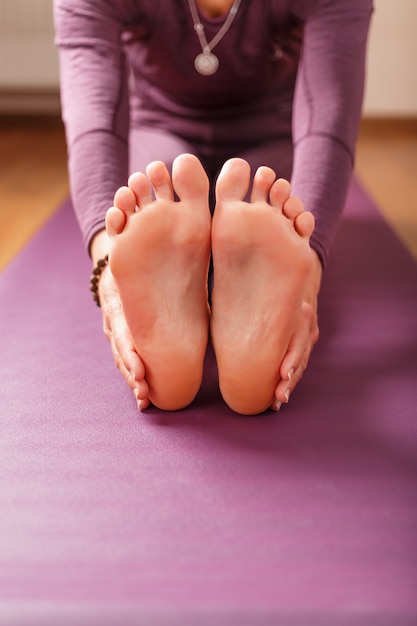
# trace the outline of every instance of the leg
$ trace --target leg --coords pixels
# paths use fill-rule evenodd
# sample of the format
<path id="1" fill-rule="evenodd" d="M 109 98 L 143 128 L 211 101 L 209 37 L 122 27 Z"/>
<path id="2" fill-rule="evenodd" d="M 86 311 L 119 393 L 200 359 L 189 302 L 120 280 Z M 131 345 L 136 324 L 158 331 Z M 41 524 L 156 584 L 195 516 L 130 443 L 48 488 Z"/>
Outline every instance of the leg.
<path id="1" fill-rule="evenodd" d="M 291 180 L 291 176 L 293 163 L 293 147 L 291 137 L 284 137 L 280 140 L 276 140 L 261 143 L 252 148 L 239 153 L 238 156 L 249 163 L 252 172 L 256 172 L 260 167 L 265 166 L 269 167 L 276 173 L 278 178 L 283 178 L 287 180 Z"/>
<path id="2" fill-rule="evenodd" d="M 170 172 L 175 158 L 183 154 L 198 154 L 192 144 L 167 131 L 160 129 L 141 126 L 137 127 L 134 126 L 130 131 L 129 144 L 129 169 L 130 173 L 141 172 L 145 172 L 148 165 L 155 161 L 163 161 Z"/>
<path id="3" fill-rule="evenodd" d="M 280 379 L 280 369 L 295 329 L 295 321 L 302 310 L 305 282 L 314 254 L 309 245 L 309 239 L 314 227 L 313 215 L 304 211 L 300 201 L 293 199 L 289 202 L 290 184 L 282 180 L 275 181 L 275 172 L 267 167 L 260 168 L 255 175 L 250 203 L 244 201 L 250 182 L 250 169 L 248 163 L 240 159 L 232 159 L 226 163 L 219 177 L 216 189 L 217 201 L 212 227 L 212 245 L 214 268 L 214 286 L 212 300 L 211 333 L 219 370 L 219 381 L 222 395 L 231 408 L 242 414 L 254 414 L 264 411 L 274 403 L 276 386 Z M 286 203 L 289 217 L 282 211 Z"/>
<path id="4" fill-rule="evenodd" d="M 183 155 L 174 161 L 172 179 L 163 163 L 154 161 L 146 170 L 156 198 L 152 198 L 152 189 L 144 174 L 134 174 L 129 181 L 129 187 L 120 189 L 115 198 L 118 207 L 111 208 L 106 217 L 107 230 L 110 240 L 110 269 L 116 280 L 126 320 L 138 353 L 145 366 L 145 377 L 149 387 L 149 398 L 159 409 L 174 410 L 186 406 L 193 400 L 201 384 L 204 358 L 208 336 L 207 276 L 210 253 L 210 234 L 211 220 L 208 205 L 208 179 L 198 159 L 191 155 Z M 178 195 L 179 201 L 174 201 L 174 192 Z"/>

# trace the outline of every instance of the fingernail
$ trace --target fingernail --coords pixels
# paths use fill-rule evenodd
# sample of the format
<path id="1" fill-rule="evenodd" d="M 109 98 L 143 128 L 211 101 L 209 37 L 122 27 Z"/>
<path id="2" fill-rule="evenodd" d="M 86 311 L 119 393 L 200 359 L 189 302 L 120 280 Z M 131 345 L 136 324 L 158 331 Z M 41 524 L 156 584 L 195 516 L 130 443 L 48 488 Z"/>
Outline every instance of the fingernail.
<path id="1" fill-rule="evenodd" d="M 285 394 L 286 402 L 287 403 L 289 402 L 290 394 L 291 393 L 289 389 L 288 389 Z"/>
<path id="2" fill-rule="evenodd" d="M 294 368 L 291 368 L 288 373 L 287 378 L 288 376 L 288 381 L 291 381 L 292 377 L 294 374 Z"/>
<path id="3" fill-rule="evenodd" d="M 273 404 L 271 408 L 273 409 L 271 410 L 278 412 L 280 409 L 282 405 L 282 403 L 280 401 L 276 400 Z"/>
<path id="4" fill-rule="evenodd" d="M 139 389 L 135 388 L 133 390 L 134 397 L 135 395 L 136 400 L 138 400 L 138 390 Z"/>

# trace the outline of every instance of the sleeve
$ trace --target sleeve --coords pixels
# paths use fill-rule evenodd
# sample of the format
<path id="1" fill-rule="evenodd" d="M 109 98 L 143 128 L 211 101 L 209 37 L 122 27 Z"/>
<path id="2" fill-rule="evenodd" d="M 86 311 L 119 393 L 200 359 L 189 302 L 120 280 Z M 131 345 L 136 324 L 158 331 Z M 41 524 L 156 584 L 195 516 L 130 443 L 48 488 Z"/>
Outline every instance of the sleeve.
<path id="1" fill-rule="evenodd" d="M 316 228 L 310 243 L 325 264 L 330 246 L 345 202 L 353 165 L 355 146 L 361 114 L 365 77 L 365 63 L 367 38 L 372 9 L 372 0 L 318 0 L 314 11 L 305 23 L 303 51 L 297 76 L 293 120 L 294 160 L 292 180 L 293 192 L 301 198 L 308 210 L 312 211 L 316 219 Z"/>
<path id="2" fill-rule="evenodd" d="M 128 81 L 127 64 L 121 42 L 123 25 L 113 3 L 96 0 L 54 0 L 54 15 L 56 38 L 59 53 L 62 114 L 66 132 L 68 152 L 68 163 L 72 200 L 86 247 L 95 233 L 104 226 L 105 213 L 112 204 L 115 190 L 126 182 L 128 171 L 128 142 L 129 120 Z"/>

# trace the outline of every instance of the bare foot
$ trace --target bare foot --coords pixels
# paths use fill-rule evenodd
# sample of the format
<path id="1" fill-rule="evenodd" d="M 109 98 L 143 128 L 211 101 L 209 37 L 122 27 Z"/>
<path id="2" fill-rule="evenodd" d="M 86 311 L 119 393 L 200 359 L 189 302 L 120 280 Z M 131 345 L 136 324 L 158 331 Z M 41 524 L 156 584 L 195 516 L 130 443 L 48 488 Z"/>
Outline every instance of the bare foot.
<path id="1" fill-rule="evenodd" d="M 161 409 L 174 410 L 187 406 L 194 398 L 201 384 L 204 359 L 208 337 L 208 305 L 207 278 L 210 254 L 210 240 L 211 218 L 208 205 L 208 179 L 198 159 L 191 155 L 183 155 L 174 160 L 172 180 L 163 162 L 154 162 L 146 170 L 155 194 L 153 200 L 151 186 L 144 174 L 138 173 L 131 176 L 128 187 L 120 189 L 115 196 L 115 204 L 122 208 L 114 207 L 107 212 L 106 226 L 110 241 L 109 265 L 117 285 L 125 317 L 137 351 L 145 366 L 145 376 L 151 402 Z M 174 191 L 180 200 L 174 201 Z"/>
<path id="2" fill-rule="evenodd" d="M 275 391 L 280 380 L 280 367 L 299 323 L 299 313 L 302 309 L 306 281 L 314 254 L 309 245 L 309 238 L 314 228 L 314 219 L 311 213 L 305 212 L 300 201 L 290 197 L 290 184 L 283 180 L 275 180 L 275 172 L 263 166 L 255 173 L 250 203 L 243 201 L 250 185 L 250 169 L 248 163 L 240 159 L 232 159 L 224 165 L 216 186 L 216 206 L 212 226 L 212 245 L 214 269 L 214 286 L 212 298 L 211 333 L 219 371 L 220 388 L 224 399 L 234 411 L 244 414 L 257 414 L 269 408 L 275 401 Z M 284 215 L 282 207 L 289 203 Z"/>

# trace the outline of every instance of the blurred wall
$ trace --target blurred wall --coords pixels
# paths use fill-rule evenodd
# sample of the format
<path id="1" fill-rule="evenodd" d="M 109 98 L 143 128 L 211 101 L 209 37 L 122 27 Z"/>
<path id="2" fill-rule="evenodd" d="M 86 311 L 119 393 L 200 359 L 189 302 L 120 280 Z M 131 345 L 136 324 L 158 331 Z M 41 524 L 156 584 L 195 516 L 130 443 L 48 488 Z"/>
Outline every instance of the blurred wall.
<path id="1" fill-rule="evenodd" d="M 57 52 L 54 43 L 53 10 L 53 0 L 0 0 L 0 112 L 9 113 L 46 113 L 59 111 L 58 83 L 59 78 Z"/>
<path id="2" fill-rule="evenodd" d="M 400 116 L 417 117 L 417 0 L 375 0 L 375 11 L 372 22 L 369 44 L 367 65 L 368 69 L 364 111 L 366 116 Z"/>
<path id="3" fill-rule="evenodd" d="M 49 112 L 59 110 L 57 53 L 53 41 L 52 0 L 0 0 L 0 112 Z M 364 111 L 365 116 L 408 116 L 417 117 L 417 0 L 374 0 L 376 9 L 372 21 L 367 64 L 368 69 Z"/>

